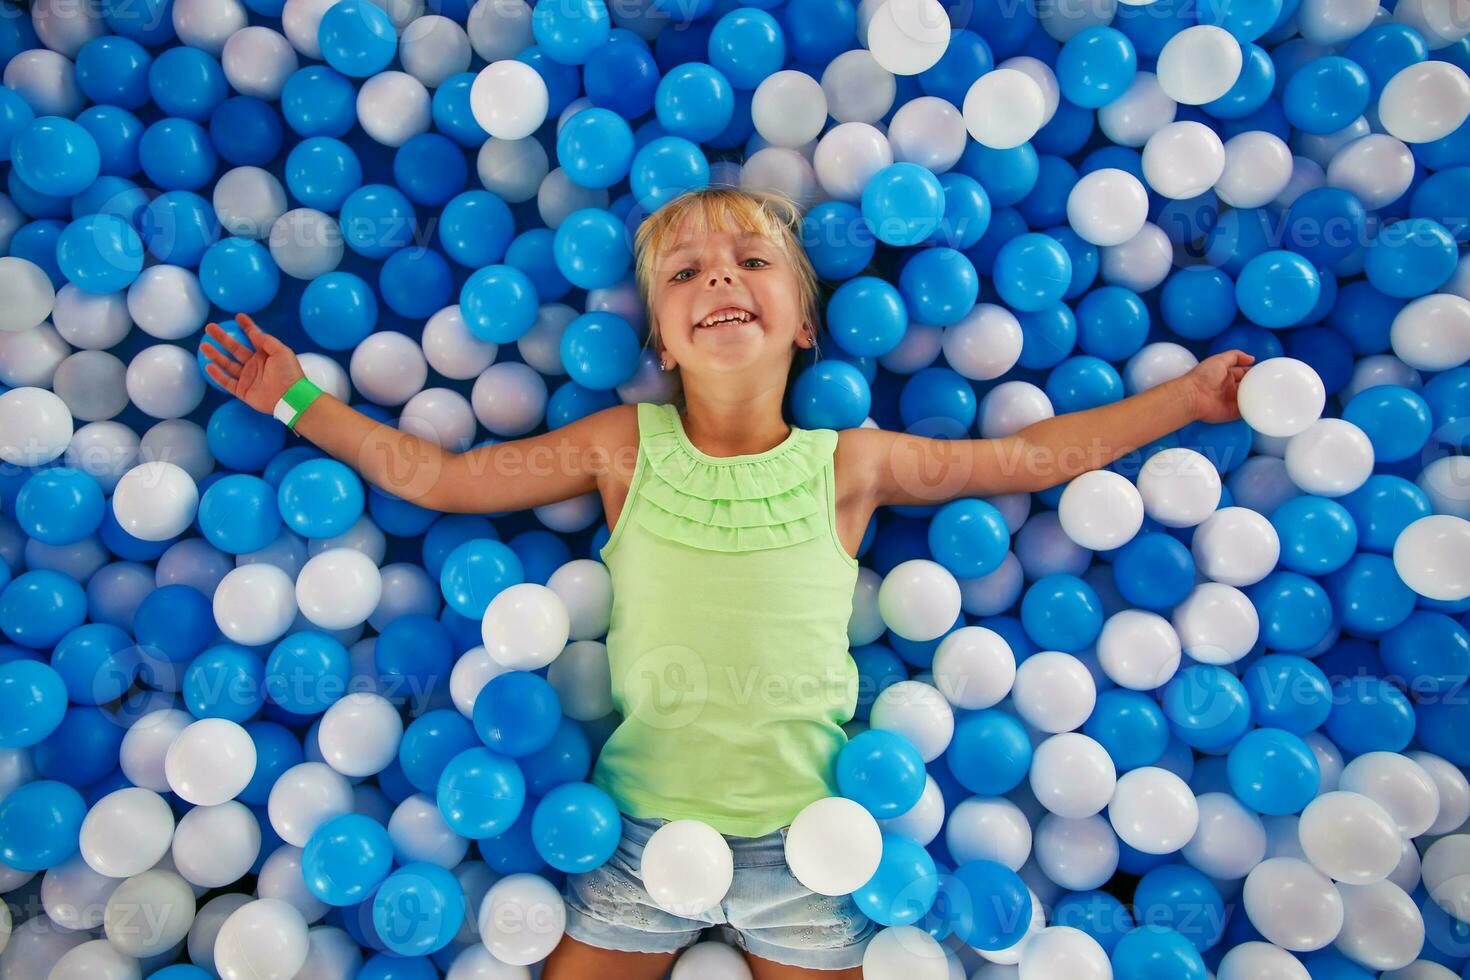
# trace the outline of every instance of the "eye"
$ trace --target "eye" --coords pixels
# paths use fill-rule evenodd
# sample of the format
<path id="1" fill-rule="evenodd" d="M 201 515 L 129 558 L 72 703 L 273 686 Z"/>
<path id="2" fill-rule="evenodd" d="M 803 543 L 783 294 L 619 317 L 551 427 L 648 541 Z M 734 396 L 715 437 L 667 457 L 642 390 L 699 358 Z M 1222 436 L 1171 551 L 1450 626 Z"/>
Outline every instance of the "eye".
<path id="1" fill-rule="evenodd" d="M 679 282 L 686 281 L 695 274 L 695 269 L 687 267 L 678 271 L 671 277 L 671 281 Z"/>
<path id="2" fill-rule="evenodd" d="M 769 265 L 770 263 L 765 259 L 757 257 L 751 257 L 744 260 L 742 264 L 755 263 L 759 264 L 752 266 L 747 266 L 753 268 L 761 268 Z"/>

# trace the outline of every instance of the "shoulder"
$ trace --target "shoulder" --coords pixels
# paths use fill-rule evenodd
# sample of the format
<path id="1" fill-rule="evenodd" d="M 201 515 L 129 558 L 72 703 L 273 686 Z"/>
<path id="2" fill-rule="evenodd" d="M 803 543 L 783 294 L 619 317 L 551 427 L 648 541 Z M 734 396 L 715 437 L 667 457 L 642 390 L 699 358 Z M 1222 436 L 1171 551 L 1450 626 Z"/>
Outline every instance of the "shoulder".
<path id="1" fill-rule="evenodd" d="M 834 451 L 834 462 L 840 483 L 847 487 L 870 493 L 876 486 L 881 472 L 881 462 L 890 455 L 896 433 L 876 427 L 857 427 L 837 430 L 836 447 Z"/>
<path id="2" fill-rule="evenodd" d="M 614 453 L 629 446 L 636 448 L 639 436 L 639 403 L 624 403 L 597 411 L 567 424 L 556 431 L 579 446 L 588 449 L 599 449 Z"/>

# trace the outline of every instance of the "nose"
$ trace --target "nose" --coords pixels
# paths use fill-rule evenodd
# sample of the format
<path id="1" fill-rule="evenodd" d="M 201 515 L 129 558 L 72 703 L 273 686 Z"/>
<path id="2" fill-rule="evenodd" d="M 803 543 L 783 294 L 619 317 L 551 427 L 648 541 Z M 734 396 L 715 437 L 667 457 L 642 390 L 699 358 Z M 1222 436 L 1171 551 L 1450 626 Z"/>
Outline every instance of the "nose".
<path id="1" fill-rule="evenodd" d="M 718 286 L 722 281 L 726 284 L 733 284 L 733 278 L 727 273 L 722 272 L 709 275 L 708 286 Z"/>

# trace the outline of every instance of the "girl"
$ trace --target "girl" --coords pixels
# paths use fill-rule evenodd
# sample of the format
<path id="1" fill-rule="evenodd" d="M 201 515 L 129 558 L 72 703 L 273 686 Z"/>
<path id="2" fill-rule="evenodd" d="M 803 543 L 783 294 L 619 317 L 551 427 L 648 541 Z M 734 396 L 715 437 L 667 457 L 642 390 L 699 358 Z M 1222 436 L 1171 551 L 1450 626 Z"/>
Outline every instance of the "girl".
<path id="1" fill-rule="evenodd" d="M 870 428 L 804 430 L 786 422 L 782 406 L 797 348 L 815 348 L 819 322 L 818 282 L 800 243 L 801 212 L 786 199 L 723 188 L 687 192 L 648 217 L 636 232 L 637 279 L 649 313 L 649 339 L 665 370 L 680 372 L 682 404 L 622 404 L 533 437 L 452 454 L 313 391 L 291 350 L 241 315 L 253 351 L 211 323 L 208 372 L 218 383 L 264 413 L 275 411 L 302 435 L 391 493 L 438 511 L 488 513 L 534 507 L 597 491 L 612 532 L 601 553 L 613 580 L 613 610 L 607 642 L 615 704 L 621 717 L 589 778 L 613 797 L 623 814 L 623 839 L 609 863 L 566 880 L 567 934 L 545 964 L 544 980 L 661 978 L 678 951 L 718 923 L 744 951 L 757 980 L 825 975 L 856 978 L 873 925 L 848 898 L 811 893 L 785 868 L 785 829 L 804 806 L 835 793 L 834 761 L 857 703 L 857 673 L 846 642 L 861 541 L 877 507 L 1043 490 L 1110 462 L 1194 420 L 1220 422 L 1236 418 L 1236 385 L 1253 358 L 1238 351 L 1214 355 L 1181 377 L 1114 404 L 1044 420 L 1003 439 L 934 439 Z M 654 904 L 639 875 L 642 846 L 665 821 L 700 819 L 725 836 L 733 850 L 736 876 L 723 902 L 702 916 L 676 916 Z"/>

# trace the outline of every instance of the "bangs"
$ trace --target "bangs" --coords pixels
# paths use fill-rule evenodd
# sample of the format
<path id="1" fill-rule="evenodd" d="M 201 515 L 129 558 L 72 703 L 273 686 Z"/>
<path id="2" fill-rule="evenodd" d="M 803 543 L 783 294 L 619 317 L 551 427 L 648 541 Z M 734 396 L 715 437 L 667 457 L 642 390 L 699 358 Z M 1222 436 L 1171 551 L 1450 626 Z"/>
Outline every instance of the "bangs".
<path id="1" fill-rule="evenodd" d="M 815 335 L 821 321 L 818 305 L 818 279 L 802 242 L 803 213 L 799 205 L 780 193 L 720 187 L 705 187 L 682 193 L 646 217 L 635 232 L 635 278 L 647 312 L 650 329 L 645 342 L 651 345 L 657 338 L 658 326 L 653 307 L 656 288 L 661 279 L 657 265 L 674 249 L 716 230 L 757 236 L 771 243 L 787 258 L 796 277 L 800 306 Z"/>

